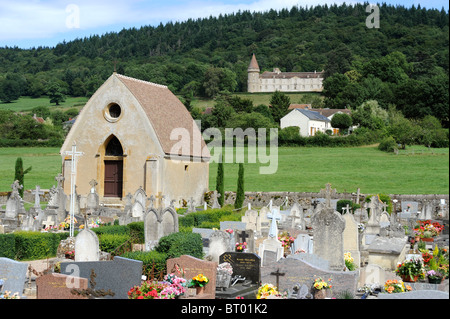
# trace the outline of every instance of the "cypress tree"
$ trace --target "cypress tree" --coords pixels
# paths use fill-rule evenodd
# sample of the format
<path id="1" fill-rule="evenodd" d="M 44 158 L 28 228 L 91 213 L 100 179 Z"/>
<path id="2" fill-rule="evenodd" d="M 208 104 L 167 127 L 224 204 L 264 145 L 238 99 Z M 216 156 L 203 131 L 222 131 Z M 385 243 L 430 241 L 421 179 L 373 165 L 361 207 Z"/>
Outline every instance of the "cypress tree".
<path id="1" fill-rule="evenodd" d="M 244 167 L 243 163 L 239 163 L 238 179 L 237 184 L 236 198 L 235 203 L 234 205 L 235 209 L 242 208 L 244 201 L 245 197 L 244 186 Z"/>
<path id="2" fill-rule="evenodd" d="M 217 175 L 216 184 L 216 189 L 218 193 L 220 196 L 218 199 L 219 204 L 223 207 L 225 194 L 224 193 L 224 162 L 224 156 L 222 152 L 221 157 L 221 158 L 218 165 Z"/>
<path id="3" fill-rule="evenodd" d="M 23 161 L 21 157 L 19 157 L 16 159 L 15 168 L 15 179 L 13 180 L 18 180 L 20 185 L 24 186 L 24 175 L 30 171 L 32 167 L 31 166 L 25 170 L 23 168 Z M 24 188 L 23 186 L 19 191 L 20 196 L 23 198 Z"/>

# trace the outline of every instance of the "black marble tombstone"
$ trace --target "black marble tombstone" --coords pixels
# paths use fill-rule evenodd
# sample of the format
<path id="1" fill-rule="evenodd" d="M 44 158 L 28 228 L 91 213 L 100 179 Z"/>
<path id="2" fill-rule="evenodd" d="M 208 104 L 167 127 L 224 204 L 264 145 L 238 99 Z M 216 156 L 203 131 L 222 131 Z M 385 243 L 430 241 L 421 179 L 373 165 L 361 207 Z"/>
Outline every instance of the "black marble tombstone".
<path id="1" fill-rule="evenodd" d="M 231 252 L 226 252 L 219 257 L 219 263 L 227 262 L 231 264 L 233 271 L 230 287 L 222 291 L 216 291 L 216 299 L 234 299 L 237 297 L 254 298 L 259 287 L 261 279 L 261 274 L 260 270 L 261 260 L 259 256 L 253 253 Z"/>

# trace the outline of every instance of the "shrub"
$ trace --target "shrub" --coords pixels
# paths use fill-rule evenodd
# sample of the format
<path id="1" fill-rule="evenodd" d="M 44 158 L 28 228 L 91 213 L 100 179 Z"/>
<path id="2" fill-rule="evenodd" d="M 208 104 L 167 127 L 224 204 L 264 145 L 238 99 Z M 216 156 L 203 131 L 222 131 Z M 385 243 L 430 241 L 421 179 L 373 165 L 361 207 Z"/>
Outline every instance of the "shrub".
<path id="1" fill-rule="evenodd" d="M 168 258 L 174 258 L 179 257 L 182 255 L 190 255 L 197 258 L 203 258 L 203 249 L 202 240 L 200 234 L 196 233 L 173 233 L 160 239 L 155 251 L 166 254 Z"/>
<path id="2" fill-rule="evenodd" d="M 15 238 L 14 234 L 0 234 L 0 257 L 4 257 L 12 259 L 15 259 Z"/>
<path id="3" fill-rule="evenodd" d="M 135 241 L 132 242 L 137 243 L 144 244 L 145 242 L 144 227 L 144 223 L 143 221 L 141 222 L 133 222 L 126 225 L 128 228 L 129 233 L 130 237 Z"/>
<path id="4" fill-rule="evenodd" d="M 56 252 L 60 242 L 62 239 L 66 239 L 70 233 L 53 233 L 31 232 L 22 231 L 22 232 L 14 232 L 15 244 L 15 259 L 20 260 L 27 259 L 25 260 L 41 259 L 56 256 Z"/>
<path id="5" fill-rule="evenodd" d="M 202 223 L 214 223 L 214 227 L 218 228 L 220 224 L 219 223 L 224 216 L 228 216 L 233 214 L 232 208 L 229 205 L 219 209 L 209 209 L 205 211 L 191 213 L 185 216 L 179 216 L 179 226 L 186 227 L 204 227 Z"/>
<path id="6" fill-rule="evenodd" d="M 336 208 L 338 212 L 342 214 L 343 212 L 342 208 L 343 210 L 348 204 L 353 214 L 356 209 L 360 208 L 360 205 L 355 203 L 351 200 L 347 200 L 343 199 L 344 200 L 339 200 L 336 204 Z"/>
<path id="7" fill-rule="evenodd" d="M 378 147 L 379 150 L 387 152 L 395 152 L 393 151 L 397 148 L 397 144 L 396 142 L 392 136 L 390 136 L 382 140 Z"/>
<path id="8" fill-rule="evenodd" d="M 158 277 L 160 273 L 167 274 L 166 268 L 167 254 L 155 251 L 143 252 L 137 251 L 135 252 L 127 252 L 121 255 L 121 257 L 137 260 L 143 261 L 143 275 L 147 276 L 147 279 L 151 279 L 153 277 Z"/>
<path id="9" fill-rule="evenodd" d="M 120 254 L 118 252 L 131 250 L 131 243 L 129 234 L 115 234 L 105 233 L 99 236 L 99 242 L 100 250 L 105 252 L 114 253 L 114 255 Z M 118 250 L 119 246 L 121 248 Z"/>

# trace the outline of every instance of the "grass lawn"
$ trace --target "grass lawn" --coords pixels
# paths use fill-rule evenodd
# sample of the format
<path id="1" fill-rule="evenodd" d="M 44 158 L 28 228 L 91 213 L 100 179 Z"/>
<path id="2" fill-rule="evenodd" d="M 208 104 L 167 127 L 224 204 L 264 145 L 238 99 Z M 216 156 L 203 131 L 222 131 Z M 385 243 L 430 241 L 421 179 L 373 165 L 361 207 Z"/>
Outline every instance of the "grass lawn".
<path id="1" fill-rule="evenodd" d="M 270 164 L 245 163 L 245 191 L 271 191 L 316 192 L 324 188 L 329 181 L 338 192 L 355 192 L 359 186 L 362 193 L 413 194 L 449 194 L 449 149 L 429 149 L 422 147 L 409 147 L 397 155 L 379 151 L 375 146 L 336 148 L 300 147 L 278 147 L 278 168 L 275 174 L 267 175 L 259 175 L 259 167 Z M 25 168 L 32 166 L 32 170 L 25 176 L 25 189 L 32 189 L 38 184 L 44 189 L 48 189 L 57 184 L 54 178 L 61 170 L 61 158 L 59 154 L 59 148 L 0 148 L 0 191 L 9 191 L 14 178 L 14 169 L 16 157 L 22 157 Z M 225 173 L 225 190 L 235 191 L 237 186 L 238 163 L 226 163 L 224 167 Z M 215 188 L 217 169 L 217 163 L 210 163 L 210 190 Z"/>
<path id="2" fill-rule="evenodd" d="M 34 98 L 28 97 L 22 97 L 15 101 L 8 103 L 0 103 L 0 108 L 12 110 L 18 112 L 24 112 L 31 111 L 34 107 L 45 106 L 50 107 L 51 110 L 55 110 L 58 109 L 63 111 L 67 110 L 71 108 L 76 108 L 81 109 L 81 107 L 85 105 L 88 100 L 88 97 L 66 97 L 66 101 L 61 103 L 58 107 L 54 103 L 50 103 L 50 99 L 47 97 Z"/>

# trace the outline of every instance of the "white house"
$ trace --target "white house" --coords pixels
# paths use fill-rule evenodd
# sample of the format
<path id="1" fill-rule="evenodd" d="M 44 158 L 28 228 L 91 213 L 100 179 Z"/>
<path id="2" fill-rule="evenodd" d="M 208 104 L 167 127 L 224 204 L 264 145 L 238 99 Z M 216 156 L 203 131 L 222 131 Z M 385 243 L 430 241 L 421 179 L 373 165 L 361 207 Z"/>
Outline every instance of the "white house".
<path id="1" fill-rule="evenodd" d="M 325 131 L 332 128 L 329 119 L 318 112 L 304 109 L 298 109 L 296 108 L 286 115 L 280 120 L 280 126 L 282 129 L 286 127 L 297 126 L 300 128 L 300 135 L 305 137 L 309 136 L 313 136 L 319 131 L 325 133 Z"/>

